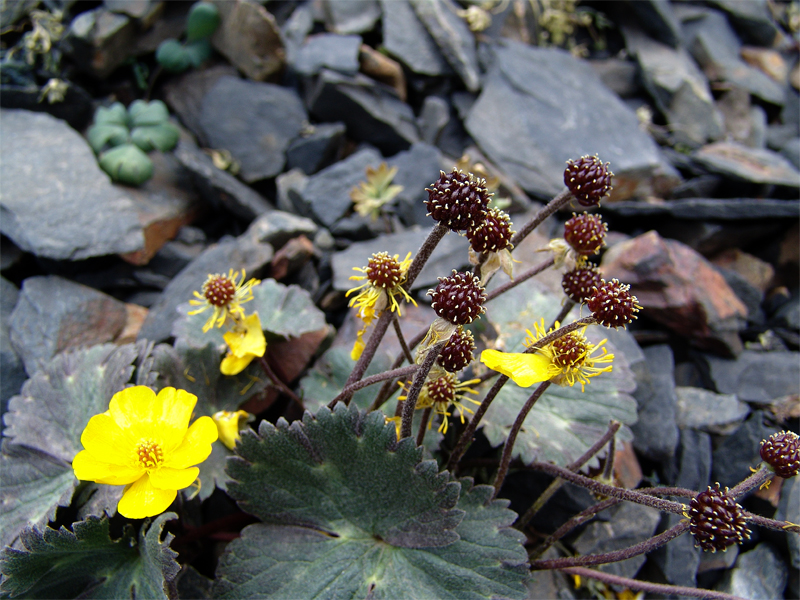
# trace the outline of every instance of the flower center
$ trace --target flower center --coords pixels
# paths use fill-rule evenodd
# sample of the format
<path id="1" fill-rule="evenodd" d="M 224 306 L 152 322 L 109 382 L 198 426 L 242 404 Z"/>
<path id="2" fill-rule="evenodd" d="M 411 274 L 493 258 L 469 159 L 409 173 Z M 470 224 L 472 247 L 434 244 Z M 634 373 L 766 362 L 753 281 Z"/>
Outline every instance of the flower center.
<path id="1" fill-rule="evenodd" d="M 448 374 L 433 381 L 427 382 L 427 390 L 429 398 L 435 403 L 448 404 L 454 401 L 456 396 L 455 383 L 454 378 Z"/>
<path id="2" fill-rule="evenodd" d="M 203 295 L 210 304 L 217 307 L 222 307 L 228 305 L 234 298 L 236 293 L 236 289 L 235 285 L 231 279 L 225 276 L 219 275 L 214 275 L 209 277 L 203 286 Z"/>
<path id="3" fill-rule="evenodd" d="M 163 462 L 163 452 L 159 445 L 151 440 L 147 439 L 139 441 L 136 448 L 137 458 L 140 466 L 146 469 L 152 469 L 160 467 Z"/>
<path id="4" fill-rule="evenodd" d="M 375 287 L 380 287 L 386 289 L 395 287 L 401 283 L 403 276 L 399 263 L 386 252 L 374 254 L 369 260 L 366 273 L 369 280 Z"/>
<path id="5" fill-rule="evenodd" d="M 588 344 L 583 336 L 572 333 L 559 338 L 552 343 L 552 347 L 554 354 L 553 363 L 560 368 L 576 367 L 581 365 L 585 360 L 588 349 Z"/>

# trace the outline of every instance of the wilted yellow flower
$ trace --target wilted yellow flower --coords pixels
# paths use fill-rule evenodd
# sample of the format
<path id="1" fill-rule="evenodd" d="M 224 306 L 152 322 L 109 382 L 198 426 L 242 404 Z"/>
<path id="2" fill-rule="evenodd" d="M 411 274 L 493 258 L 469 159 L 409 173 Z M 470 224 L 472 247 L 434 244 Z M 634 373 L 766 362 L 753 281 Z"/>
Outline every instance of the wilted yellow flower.
<path id="1" fill-rule="evenodd" d="M 369 166 L 366 168 L 367 180 L 351 190 L 350 195 L 357 213 L 362 216 L 370 216 L 375 220 L 380 213 L 382 207 L 396 197 L 399 192 L 403 190 L 403 185 L 391 185 L 392 180 L 398 171 L 397 167 L 388 168 L 388 164 L 382 161 L 377 170 Z"/>
<path id="2" fill-rule="evenodd" d="M 448 417 L 452 415 L 450 407 L 456 408 L 463 424 L 465 419 L 464 412 L 472 414 L 474 411 L 464 405 L 463 400 L 479 405 L 479 402 L 468 397 L 464 394 L 477 394 L 478 392 L 468 386 L 481 382 L 477 379 L 460 382 L 455 374 L 447 372 L 438 376 L 438 372 L 430 377 L 423 386 L 418 397 L 415 409 L 432 408 L 434 414 L 442 415 L 442 422 L 438 430 L 441 433 L 446 433 L 448 428 Z M 404 401 L 408 397 L 401 395 L 397 400 Z"/>
<path id="3" fill-rule="evenodd" d="M 117 508 L 118 512 L 128 518 L 143 518 L 157 515 L 165 511 L 175 499 L 178 490 L 189 487 L 197 478 L 200 470 L 194 466 L 204 461 L 211 452 L 211 445 L 218 437 L 217 428 L 210 416 L 202 416 L 189 426 L 197 398 L 186 391 L 168 387 L 161 390 L 157 395 L 147 386 L 135 386 L 121 391 L 113 396 L 106 412 L 92 417 L 81 435 L 81 442 L 84 449 L 75 456 L 72 465 L 77 478 L 103 484 L 126 486 Z"/>
<path id="4" fill-rule="evenodd" d="M 236 375 L 245 369 L 254 358 L 262 357 L 266 349 L 266 342 L 257 312 L 253 313 L 242 320 L 237 321 L 231 330 L 222 335 L 228 347 L 228 352 L 221 362 L 220 370 L 223 375 Z"/>
<path id="5" fill-rule="evenodd" d="M 574 331 L 531 353 L 507 353 L 489 349 L 482 352 L 481 361 L 488 367 L 509 377 L 519 386 L 526 387 L 548 380 L 563 386 L 571 386 L 579 381 L 583 391 L 590 378 L 612 370 L 613 354 L 608 354 L 604 346 L 606 339 L 596 345 L 589 343 L 583 334 L 586 326 L 580 332 Z M 546 335 L 543 318 L 540 324 L 535 324 L 536 335 L 528 331 L 529 338 L 524 343 L 529 347 Z M 603 353 L 593 359 L 592 355 L 599 349 Z M 595 366 L 599 364 L 606 365 L 601 367 Z"/>
<path id="6" fill-rule="evenodd" d="M 245 283 L 245 270 L 241 270 L 241 279 L 237 282 L 239 275 L 230 268 L 228 276 L 218 274 L 209 275 L 202 287 L 202 293 L 195 291 L 194 295 L 198 300 L 190 300 L 189 304 L 202 307 L 187 313 L 191 315 L 199 314 L 212 307 L 212 313 L 202 330 L 206 332 L 215 326 L 220 327 L 225 323 L 229 316 L 234 320 L 244 318 L 244 310 L 240 305 L 253 299 L 251 288 L 261 282 L 252 278 Z"/>
<path id="7" fill-rule="evenodd" d="M 233 450 L 237 442 L 240 438 L 240 431 L 252 417 L 248 412 L 241 410 L 236 411 L 219 411 L 214 414 L 212 418 L 218 429 L 219 439 L 229 449 Z"/>

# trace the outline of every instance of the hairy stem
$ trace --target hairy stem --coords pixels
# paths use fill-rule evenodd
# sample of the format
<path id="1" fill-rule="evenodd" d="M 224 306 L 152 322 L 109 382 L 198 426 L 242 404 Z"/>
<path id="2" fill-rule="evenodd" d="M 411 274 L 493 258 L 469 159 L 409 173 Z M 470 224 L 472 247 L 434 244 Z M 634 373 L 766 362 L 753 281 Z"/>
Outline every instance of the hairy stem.
<path id="1" fill-rule="evenodd" d="M 582 511 L 568 520 L 531 552 L 530 559 L 537 559 L 555 543 L 577 527 L 591 519 L 597 514 L 623 501 L 616 498 L 609 498 Z"/>
<path id="2" fill-rule="evenodd" d="M 401 438 L 411 437 L 411 430 L 413 415 L 420 392 L 431 369 L 446 341 L 446 340 L 439 342 L 430 348 L 415 374 L 411 387 L 403 404 L 402 417 Z"/>
<path id="3" fill-rule="evenodd" d="M 541 383 L 531 395 L 526 402 L 518 414 L 511 428 L 504 446 L 500 463 L 493 485 L 495 489 L 494 495 L 497 495 L 507 474 L 515 441 L 525 419 L 535 404 L 547 388 L 551 385 L 549 380 Z"/>
<path id="4" fill-rule="evenodd" d="M 416 440 L 416 445 L 420 447 L 423 443 L 432 410 L 432 408 L 428 406 L 423 412 L 421 421 Z"/>
<path id="5" fill-rule="evenodd" d="M 511 241 L 515 248 L 547 218 L 569 202 L 573 197 L 570 191 L 565 189 L 555 197 L 546 205 L 529 221 L 515 234 Z"/>
<path id="6" fill-rule="evenodd" d="M 766 528 L 778 531 L 786 531 L 796 533 L 800 533 L 800 525 L 784 521 L 779 521 L 756 515 L 747 511 L 743 511 L 747 519 L 753 523 Z"/>
<path id="7" fill-rule="evenodd" d="M 762 465 L 760 469 L 753 473 L 747 478 L 738 484 L 733 488 L 729 490 L 729 494 L 738 499 L 764 484 L 769 479 L 774 475 L 765 465 Z"/>
<path id="8" fill-rule="evenodd" d="M 350 397 L 354 393 L 359 390 L 379 382 L 387 380 L 391 380 L 398 377 L 408 377 L 418 369 L 417 365 L 413 364 L 408 366 L 394 369 L 373 375 L 360 380 L 344 388 L 341 393 L 328 404 L 328 408 L 332 409 L 337 402 L 341 401 L 345 396 Z"/>
<path id="9" fill-rule="evenodd" d="M 379 409 L 386 401 L 397 389 L 397 381 L 390 379 L 384 383 L 369 409 L 369 412 Z M 409 344 L 410 349 L 415 348 L 425 337 L 427 330 L 423 330 L 412 339 Z M 405 358 L 405 353 L 401 351 L 392 365 L 392 369 L 398 368 L 403 362 Z M 412 359 L 411 364 L 415 363 Z"/>
<path id="10" fill-rule="evenodd" d="M 301 410 L 304 410 L 304 406 L 302 400 L 277 376 L 269 365 L 265 357 L 259 357 L 259 363 L 267 376 L 280 391 L 290 397 L 293 401 L 297 403 Z"/>
<path id="11" fill-rule="evenodd" d="M 414 364 L 414 359 L 409 348 L 407 344 L 400 325 L 397 313 L 395 313 L 395 317 L 393 321 L 394 330 L 397 337 L 403 353 L 406 359 L 410 364 Z"/>
<path id="12" fill-rule="evenodd" d="M 492 300 L 545 270 L 554 264 L 554 258 L 549 258 L 549 259 L 540 264 L 529 269 L 521 274 L 517 275 L 514 279 L 507 282 L 501 285 L 490 292 L 488 292 L 486 302 Z"/>

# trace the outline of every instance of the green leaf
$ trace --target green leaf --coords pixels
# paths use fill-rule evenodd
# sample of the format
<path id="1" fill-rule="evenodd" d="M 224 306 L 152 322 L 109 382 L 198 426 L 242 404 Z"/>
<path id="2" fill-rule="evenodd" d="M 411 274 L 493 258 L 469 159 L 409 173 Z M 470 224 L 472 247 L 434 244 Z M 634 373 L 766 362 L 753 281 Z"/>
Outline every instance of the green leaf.
<path id="1" fill-rule="evenodd" d="M 99 153 L 107 144 L 113 147 L 129 142 L 129 131 L 126 126 L 117 124 L 108 124 L 96 123 L 87 131 L 87 139 L 94 152 Z"/>
<path id="2" fill-rule="evenodd" d="M 516 517 L 504 501 L 491 501 L 492 489 L 484 485 L 468 490 L 471 481 L 455 482 L 432 461 L 421 461 L 421 451 L 408 439 L 396 443 L 393 425 L 384 425 L 381 413 L 366 413 L 340 403 L 333 412 L 321 408 L 315 417 L 306 412 L 302 423 L 278 422 L 277 427 L 262 421 L 258 434 L 246 433 L 236 450 L 241 456 L 230 460 L 228 469 L 234 481 L 229 484 L 229 493 L 238 500 L 241 507 L 269 523 L 245 527 L 241 538 L 231 543 L 219 563 L 214 595 L 228 598 L 261 597 L 485 598 L 496 597 L 524 598 L 528 557 L 522 545 L 523 536 L 508 527 Z"/>
<path id="3" fill-rule="evenodd" d="M 100 167 L 115 181 L 135 186 L 140 185 L 152 177 L 154 168 L 151 160 L 142 150 L 132 143 L 128 143 L 116 147 L 101 154 L 98 159 Z"/>
<path id="4" fill-rule="evenodd" d="M 128 107 L 128 112 L 131 128 L 139 127 L 156 126 L 167 123 L 169 119 L 169 112 L 165 104 L 159 100 L 155 100 L 148 103 L 142 100 L 136 100 Z"/>
<path id="5" fill-rule="evenodd" d="M 25 527 L 45 525 L 54 518 L 57 506 L 69 506 L 75 488 L 78 482 L 75 477 L 71 465 L 42 451 L 10 444 L 6 438 L 3 443 L 0 455 L 0 501 L 3 507 L 0 516 L 0 546 L 11 545 Z"/>
<path id="6" fill-rule="evenodd" d="M 166 70 L 173 73 L 180 73 L 188 69 L 191 65 L 191 61 L 189 54 L 181 43 L 174 39 L 167 39 L 160 44 L 156 52 L 156 61 Z"/>
<path id="7" fill-rule="evenodd" d="M 115 125 L 125 127 L 127 130 L 128 122 L 128 114 L 123 104 L 119 102 L 115 102 L 109 107 L 98 107 L 94 116 L 94 123 L 97 125 Z"/>
<path id="8" fill-rule="evenodd" d="M 161 535 L 165 522 L 176 518 L 175 513 L 165 513 L 156 518 L 151 525 L 143 524 L 138 537 L 128 527 L 119 540 L 110 540 L 108 517 L 92 518 L 72 524 L 72 532 L 63 527 L 58 530 L 47 528 L 42 531 L 35 529 L 26 530 L 21 536 L 22 550 L 6 548 L 0 556 L 0 570 L 4 577 L 0 590 L 4 598 L 126 598 L 168 598 L 172 583 L 180 568 L 174 557 L 178 555 L 168 547 L 173 536 L 168 533 L 162 542 Z"/>
<path id="9" fill-rule="evenodd" d="M 130 138 L 133 143 L 137 145 L 140 149 L 146 152 L 156 149 L 165 152 L 173 149 L 176 145 L 180 135 L 178 129 L 171 123 L 167 122 L 158 125 L 137 127 L 132 130 Z"/>
<path id="10" fill-rule="evenodd" d="M 219 26 L 220 20 L 219 11 L 215 5 L 205 2 L 198 2 L 191 7 L 187 20 L 187 41 L 190 42 L 211 36 Z"/>
<path id="11" fill-rule="evenodd" d="M 211 45 L 208 39 L 202 39 L 185 44 L 184 50 L 191 66 L 198 67 L 211 56 Z"/>
<path id="12" fill-rule="evenodd" d="M 615 419 L 628 426 L 637 420 L 635 399 L 629 394 L 635 390 L 635 380 L 623 353 L 615 352 L 612 344 L 606 343 L 607 350 L 615 356 L 612 372 L 592 377 L 582 393 L 579 384 L 572 387 L 550 386 L 528 415 L 518 436 L 513 451 L 513 457 L 519 458 L 524 462 L 547 461 L 564 466 L 578 458 L 606 431 L 610 420 Z M 544 317 L 547 326 L 560 310 L 560 299 L 547 291 L 533 280 L 499 297 L 489 305 L 487 316 L 497 330 L 507 352 L 520 352 L 524 350 L 525 329 L 533 330 L 534 323 Z M 480 422 L 484 433 L 493 447 L 504 444 L 513 422 L 535 387 L 521 388 L 512 381 L 507 381 Z M 587 328 L 585 335 L 590 342 L 596 344 L 603 340 L 603 329 L 596 326 Z M 630 440 L 632 436 L 628 427 L 622 427 L 617 435 L 618 440 Z M 493 385 L 493 379 L 479 388 L 484 394 Z M 596 456 L 587 466 L 596 466 L 599 460 Z"/>

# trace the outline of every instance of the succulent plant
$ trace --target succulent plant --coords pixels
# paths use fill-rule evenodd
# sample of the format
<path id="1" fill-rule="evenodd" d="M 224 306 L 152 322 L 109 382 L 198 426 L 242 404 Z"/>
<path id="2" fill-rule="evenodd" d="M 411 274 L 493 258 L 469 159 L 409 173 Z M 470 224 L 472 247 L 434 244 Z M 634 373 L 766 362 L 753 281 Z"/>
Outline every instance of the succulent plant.
<path id="1" fill-rule="evenodd" d="M 156 52 L 156 60 L 165 70 L 175 73 L 180 73 L 191 67 L 198 67 L 211 56 L 211 47 L 209 39 L 219 25 L 220 21 L 219 11 L 215 5 L 207 2 L 198 2 L 191 7 L 187 20 L 187 38 L 184 44 L 175 39 L 167 39 L 160 44 Z"/>

